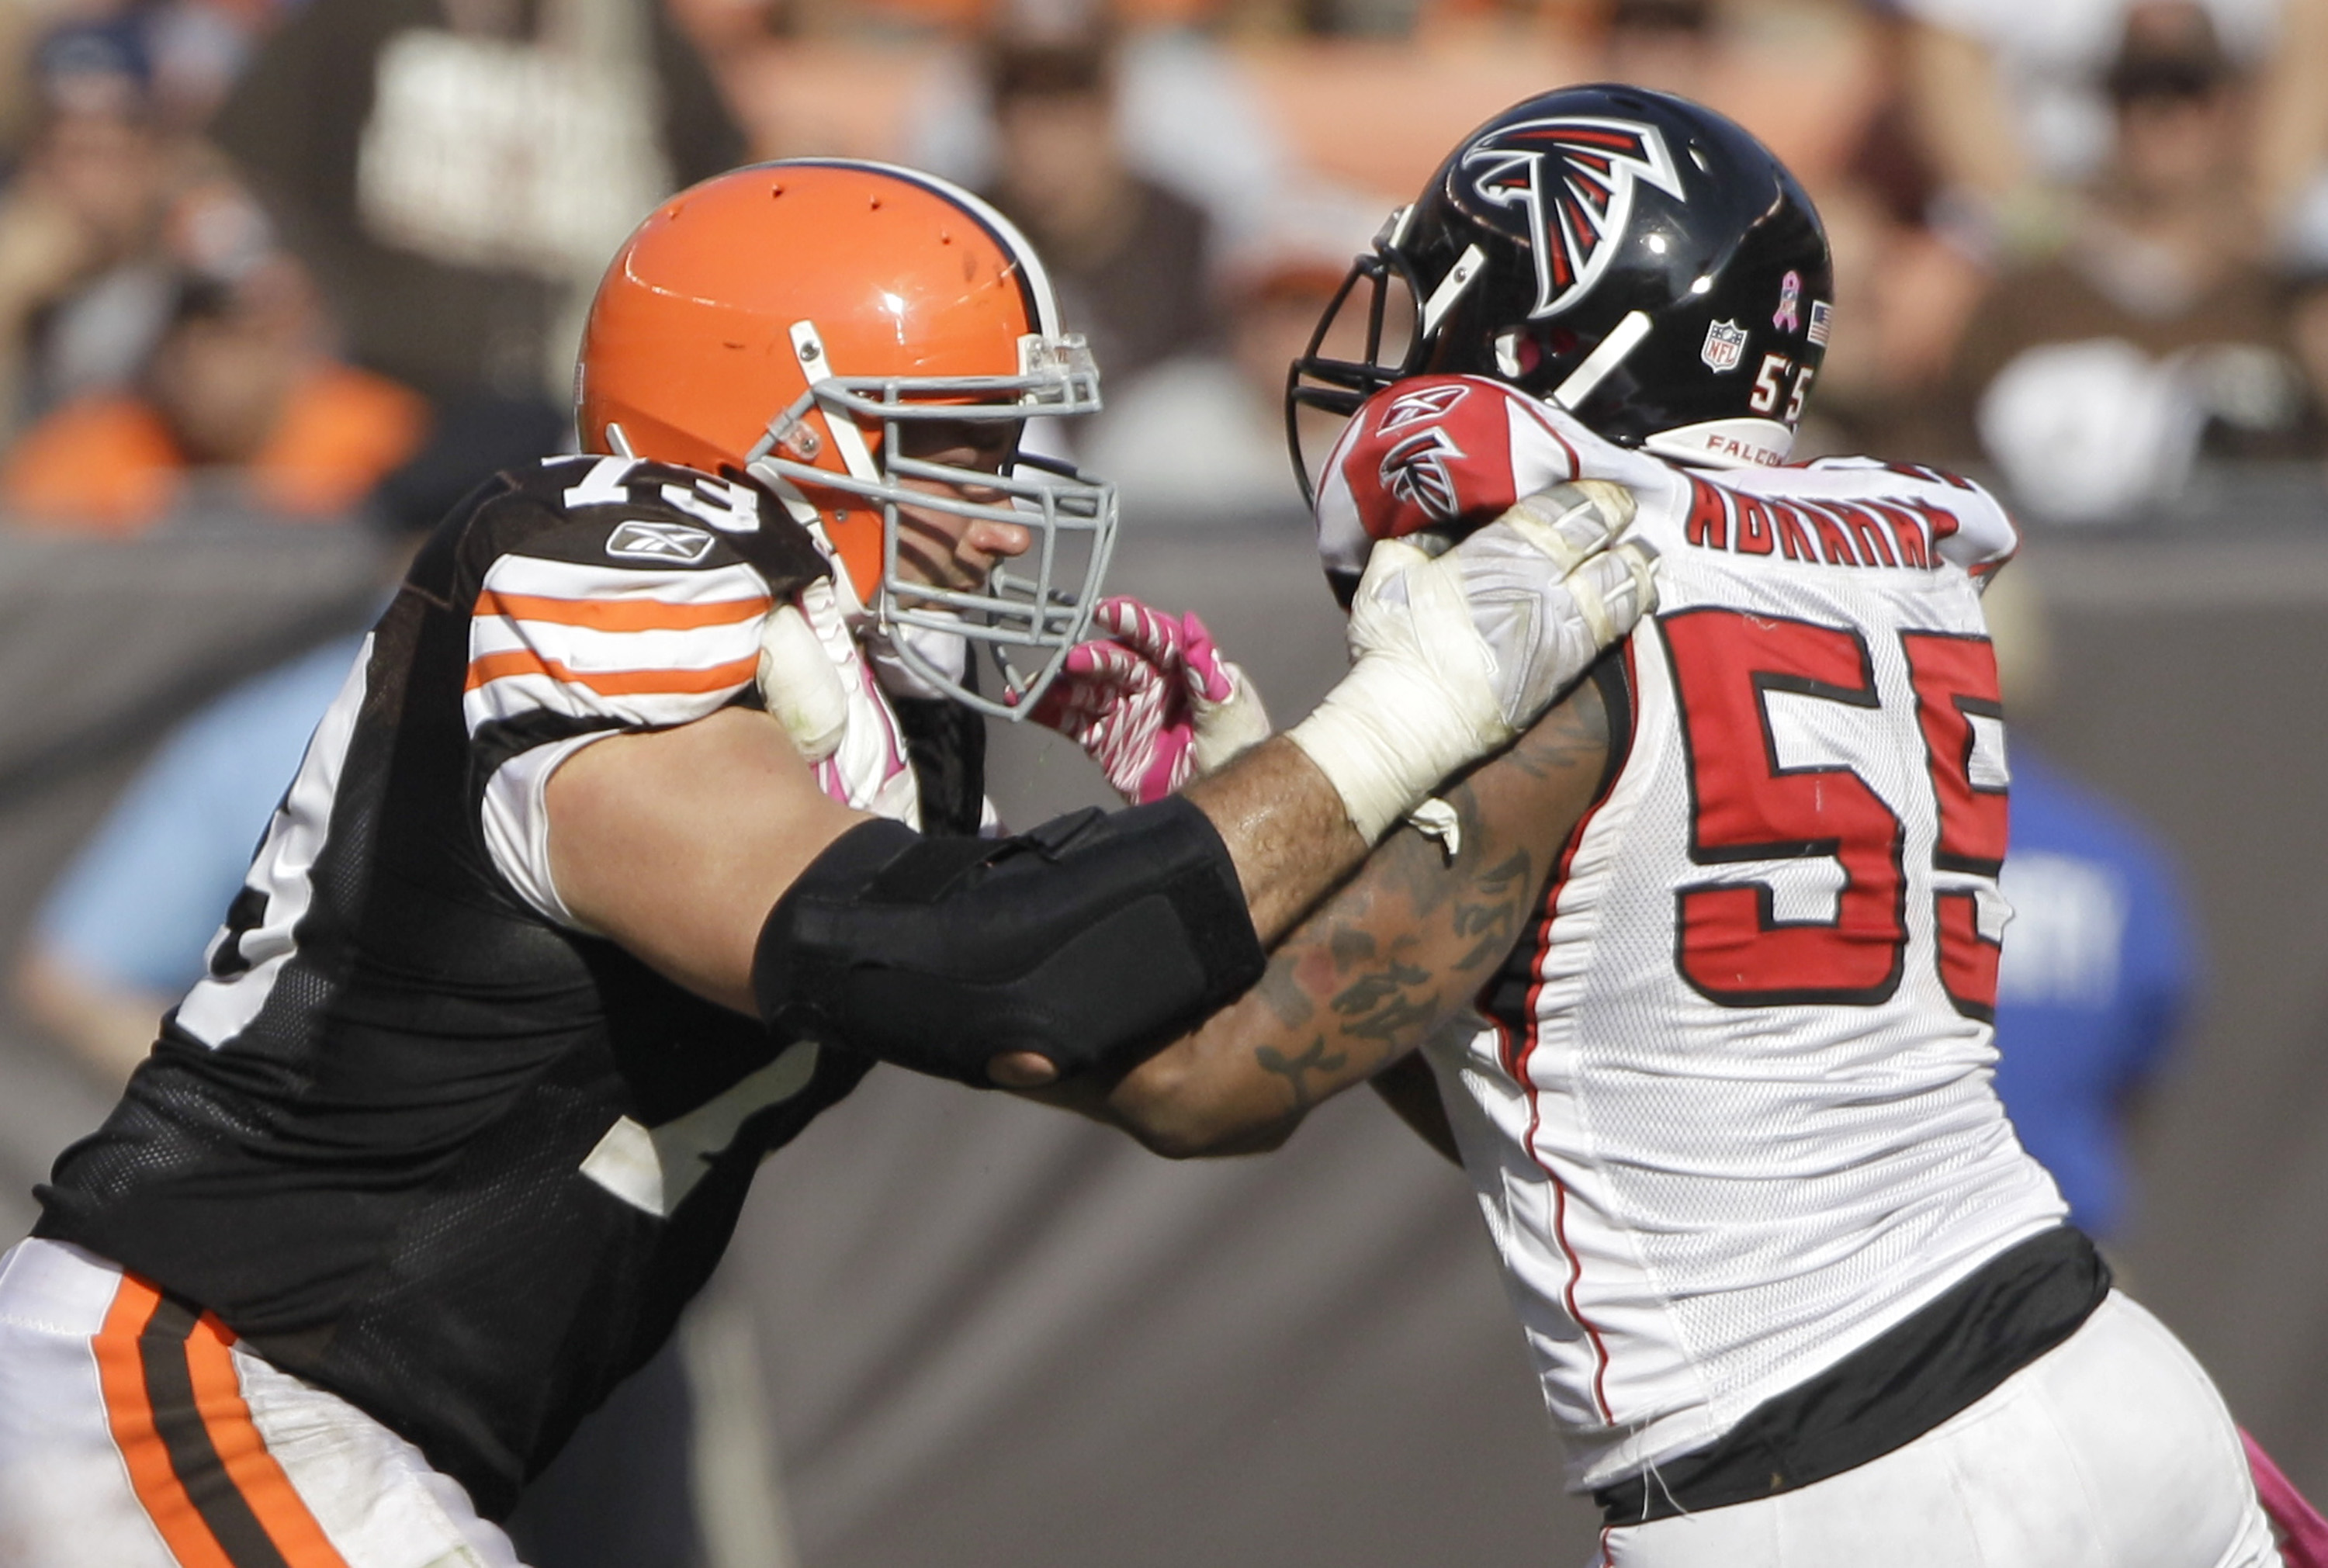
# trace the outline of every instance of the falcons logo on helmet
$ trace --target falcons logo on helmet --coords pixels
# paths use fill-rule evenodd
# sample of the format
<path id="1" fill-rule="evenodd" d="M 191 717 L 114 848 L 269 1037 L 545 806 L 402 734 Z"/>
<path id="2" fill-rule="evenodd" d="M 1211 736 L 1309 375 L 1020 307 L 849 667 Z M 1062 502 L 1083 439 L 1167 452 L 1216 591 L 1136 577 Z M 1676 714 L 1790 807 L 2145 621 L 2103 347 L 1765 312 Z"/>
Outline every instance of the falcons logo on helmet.
<path id="1" fill-rule="evenodd" d="M 1652 126 L 1611 119 L 1567 117 L 1525 121 L 1497 128 L 1465 149 L 1460 163 L 1479 201 L 1518 218 L 1517 237 L 1532 247 L 1539 291 L 1531 319 L 1557 315 L 1582 300 L 1600 280 L 1616 254 L 1630 221 L 1637 183 L 1644 181 L 1678 200 L 1686 200 L 1678 173 L 1659 131 Z"/>

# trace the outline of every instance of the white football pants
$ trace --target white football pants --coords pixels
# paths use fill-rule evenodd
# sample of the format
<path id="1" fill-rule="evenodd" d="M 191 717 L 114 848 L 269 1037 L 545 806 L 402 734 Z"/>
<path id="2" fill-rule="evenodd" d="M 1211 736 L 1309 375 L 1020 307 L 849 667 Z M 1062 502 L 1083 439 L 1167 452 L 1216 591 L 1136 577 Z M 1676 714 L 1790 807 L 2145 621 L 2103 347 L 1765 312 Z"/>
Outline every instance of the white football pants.
<path id="1" fill-rule="evenodd" d="M 2076 1334 L 1968 1408 L 1901 1449 L 1825 1481 L 1760 1500 L 1605 1532 L 1600 1563 L 1607 1568 L 2279 1568 L 2280 1559 L 2256 1495 L 2237 1429 L 2210 1378 L 2172 1334 L 2133 1300 L 2113 1291 Z"/>
<path id="2" fill-rule="evenodd" d="M 521 1568 L 508 1537 L 477 1516 L 462 1487 L 432 1469 L 416 1448 L 341 1399 L 300 1382 L 241 1347 L 214 1319 L 194 1317 L 113 1265 L 65 1244 L 28 1239 L 0 1257 L 0 1568 Z"/>

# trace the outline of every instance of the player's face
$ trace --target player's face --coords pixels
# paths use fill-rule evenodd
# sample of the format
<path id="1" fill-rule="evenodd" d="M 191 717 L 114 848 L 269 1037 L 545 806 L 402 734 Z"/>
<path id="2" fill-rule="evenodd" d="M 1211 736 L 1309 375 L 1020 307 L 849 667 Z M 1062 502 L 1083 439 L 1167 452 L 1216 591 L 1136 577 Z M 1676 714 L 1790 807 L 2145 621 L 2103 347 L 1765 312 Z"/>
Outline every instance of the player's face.
<path id="1" fill-rule="evenodd" d="M 966 518 L 940 510 L 901 505 L 898 509 L 898 549 L 902 573 L 935 587 L 968 590 L 982 586 L 998 560 L 1025 553 L 1033 538 L 1027 528 L 991 520 Z M 1015 421 L 913 421 L 899 426 L 900 453 L 924 461 L 987 474 L 998 474 L 1016 453 L 1021 427 Z M 955 495 L 969 501 L 990 504 L 1003 499 L 999 490 L 976 485 L 910 478 L 898 481 L 905 489 Z"/>

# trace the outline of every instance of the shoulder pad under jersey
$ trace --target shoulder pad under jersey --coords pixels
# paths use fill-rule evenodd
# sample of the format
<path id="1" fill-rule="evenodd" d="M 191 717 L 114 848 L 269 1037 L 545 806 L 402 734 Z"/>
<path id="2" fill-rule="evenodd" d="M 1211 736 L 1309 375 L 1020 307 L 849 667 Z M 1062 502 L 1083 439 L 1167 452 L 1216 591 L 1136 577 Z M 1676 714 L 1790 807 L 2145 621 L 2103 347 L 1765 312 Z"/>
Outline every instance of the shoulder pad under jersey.
<path id="1" fill-rule="evenodd" d="M 1316 506 L 1320 553 L 1329 575 L 1361 571 L 1374 541 L 1432 530 L 1461 533 L 1491 521 L 1519 498 L 1578 477 L 1610 479 L 1638 488 L 1660 490 L 1676 483 L 1673 469 L 1654 457 L 1614 446 L 1565 414 L 1505 383 L 1475 376 L 1430 376 L 1406 380 L 1374 394 L 1352 418 L 1328 456 Z"/>
<path id="2" fill-rule="evenodd" d="M 1876 488 L 1897 490 L 1904 485 L 1947 523 L 1933 531 L 1936 554 L 1982 583 L 2014 558 L 2020 545 L 2020 530 L 2000 502 L 1980 484 L 1948 471 L 1924 465 L 1884 462 L 1869 456 L 1839 456 L 1818 459 L 1804 466 L 1816 472 L 1865 474 Z"/>

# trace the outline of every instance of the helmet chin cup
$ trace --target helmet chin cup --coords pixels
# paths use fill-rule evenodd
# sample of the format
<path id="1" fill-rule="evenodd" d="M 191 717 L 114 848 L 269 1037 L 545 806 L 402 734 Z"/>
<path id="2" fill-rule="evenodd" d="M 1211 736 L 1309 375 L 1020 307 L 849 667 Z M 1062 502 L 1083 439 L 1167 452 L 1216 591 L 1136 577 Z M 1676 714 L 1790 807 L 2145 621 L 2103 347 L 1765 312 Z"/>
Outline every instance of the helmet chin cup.
<path id="1" fill-rule="evenodd" d="M 896 661 L 929 689 L 990 716 L 1022 720 L 1088 630 L 1114 545 L 1119 513 L 1115 487 L 1056 461 L 1018 452 L 997 473 L 906 455 L 908 427 L 938 423 L 1021 422 L 1034 417 L 1081 418 L 1101 408 L 1097 371 L 1080 336 L 1028 336 L 1020 344 L 1021 373 L 1010 376 L 878 377 L 825 376 L 772 422 L 748 455 L 747 468 L 812 516 L 824 492 L 862 502 L 882 519 L 881 564 L 878 582 L 855 585 Z M 910 532 L 959 531 L 981 521 L 1009 525 L 1032 536 L 1024 554 L 1002 559 L 976 588 L 947 587 L 925 580 L 911 559 Z M 966 667 L 939 654 L 953 637 L 984 652 L 1002 683 L 999 699 L 981 693 Z M 830 438 L 803 439 L 812 412 L 820 414 Z"/>

